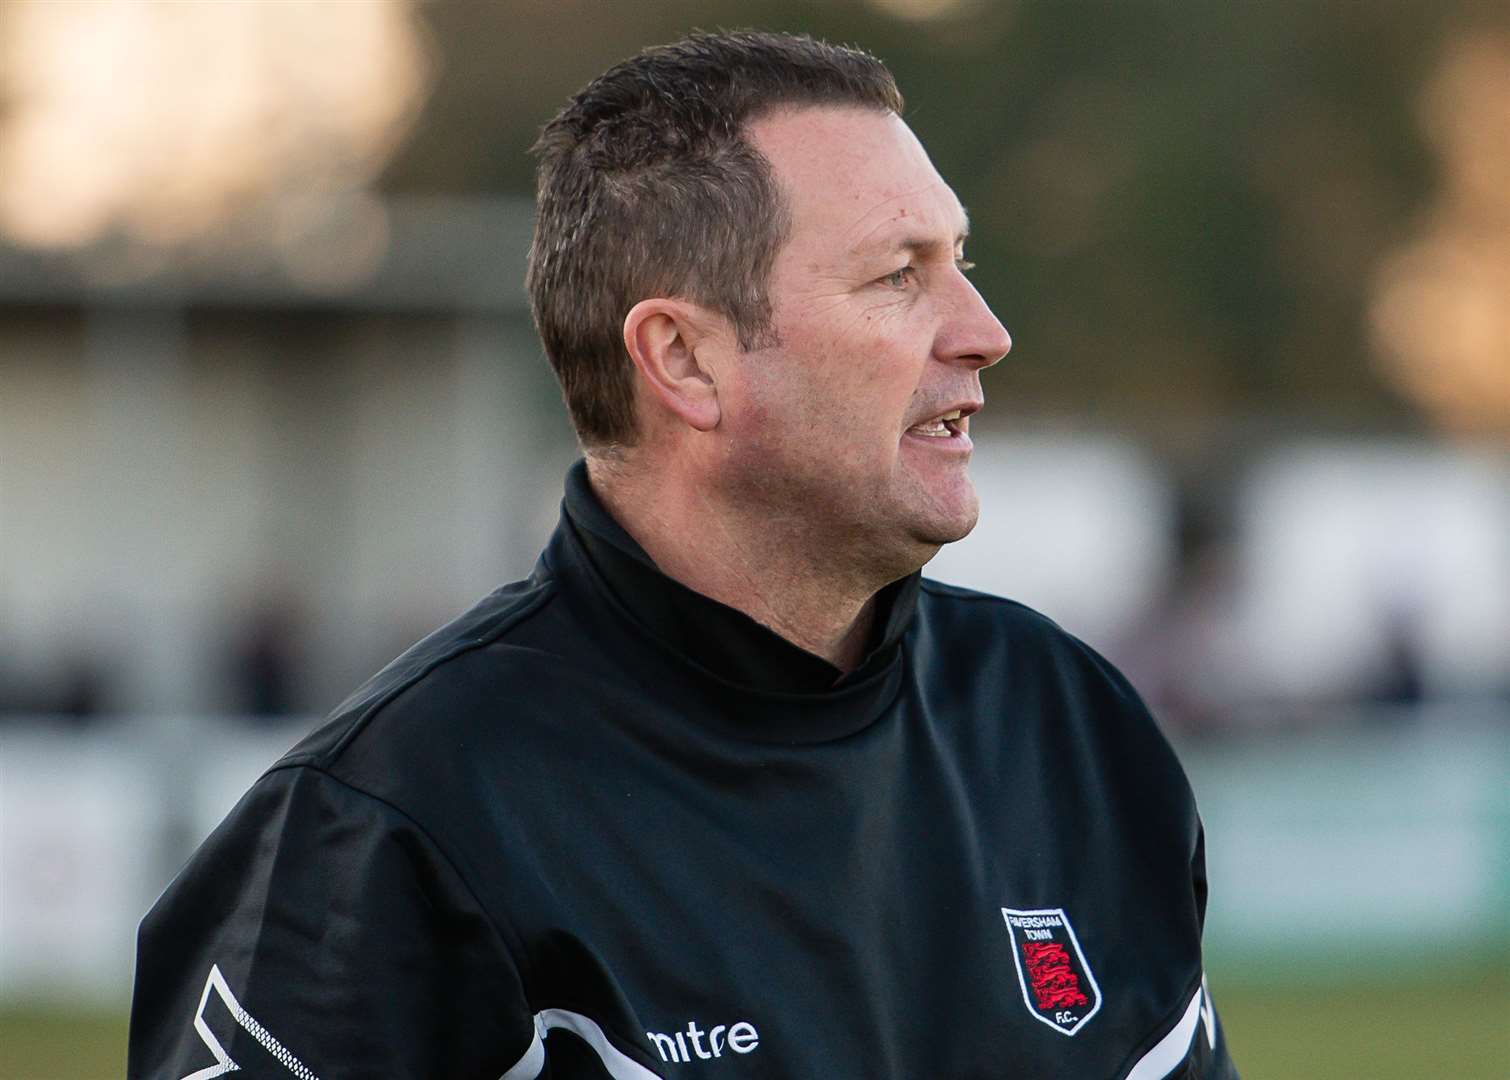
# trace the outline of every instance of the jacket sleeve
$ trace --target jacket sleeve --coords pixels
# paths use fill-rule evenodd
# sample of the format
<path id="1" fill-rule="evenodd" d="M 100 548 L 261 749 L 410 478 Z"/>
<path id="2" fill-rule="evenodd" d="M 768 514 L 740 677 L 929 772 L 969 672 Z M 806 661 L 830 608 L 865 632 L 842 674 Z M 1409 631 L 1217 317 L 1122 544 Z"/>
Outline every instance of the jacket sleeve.
<path id="1" fill-rule="evenodd" d="M 1207 981 L 1203 974 L 1200 990 L 1199 1020 L 1193 1038 L 1184 1076 L 1192 1080 L 1241 1080 L 1229 1052 L 1227 1042 Z M 1201 931 L 1203 935 L 1208 891 L 1205 856 L 1204 829 L 1198 822 L 1195 852 L 1192 861 L 1192 879 Z"/>
<path id="2" fill-rule="evenodd" d="M 248 1080 L 440 1077 L 485 1080 L 538 1074 L 538 1041 L 518 972 L 501 928 L 490 921 L 454 869 L 420 828 L 400 811 L 311 766 L 277 768 L 260 780 L 190 861 L 147 916 L 140 929 L 127 1067 L 130 1080 L 207 1080 L 236 1070 Z"/>
<path id="3" fill-rule="evenodd" d="M 1241 1080 L 1230 1056 L 1224 1032 L 1208 989 L 1203 984 L 1201 1014 L 1188 1064 L 1188 1071 L 1184 1074 L 1193 1080 Z"/>

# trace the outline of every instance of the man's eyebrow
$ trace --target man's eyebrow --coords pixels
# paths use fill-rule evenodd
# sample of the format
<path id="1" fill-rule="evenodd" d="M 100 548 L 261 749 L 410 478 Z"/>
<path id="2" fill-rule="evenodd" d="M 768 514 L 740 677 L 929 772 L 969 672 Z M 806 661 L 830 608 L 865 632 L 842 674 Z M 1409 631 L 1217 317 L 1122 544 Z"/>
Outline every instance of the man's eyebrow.
<path id="1" fill-rule="evenodd" d="M 860 255 L 896 251 L 906 251 L 910 253 L 928 253 L 945 246 L 936 236 L 917 234 L 904 234 L 897 237 L 882 239 L 872 239 L 861 243 L 857 251 Z M 969 238 L 969 222 L 962 209 L 963 222 L 949 249 L 959 248 Z"/>

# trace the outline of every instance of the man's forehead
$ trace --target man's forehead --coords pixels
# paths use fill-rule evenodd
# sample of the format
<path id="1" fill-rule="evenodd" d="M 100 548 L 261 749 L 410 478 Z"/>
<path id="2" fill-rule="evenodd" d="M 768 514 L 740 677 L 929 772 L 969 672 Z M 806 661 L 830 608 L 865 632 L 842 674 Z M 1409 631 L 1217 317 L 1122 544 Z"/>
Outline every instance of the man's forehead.
<path id="1" fill-rule="evenodd" d="M 878 207 L 856 227 L 856 239 L 849 249 L 854 253 L 863 256 L 903 251 L 929 251 L 942 245 L 952 250 L 962 245 L 969 236 L 969 223 L 967 211 L 950 190 L 944 187 L 947 198 L 934 212 L 919 213 L 912 208 L 920 202 L 926 205 L 929 200 L 916 198 L 919 193 L 900 196 Z"/>
<path id="2" fill-rule="evenodd" d="M 801 231 L 822 230 L 846 250 L 857 253 L 939 245 L 956 246 L 968 231 L 968 218 L 957 197 L 939 175 L 917 137 L 896 114 L 848 107 L 809 106 L 779 110 L 750 123 L 750 139 L 769 161 Z"/>

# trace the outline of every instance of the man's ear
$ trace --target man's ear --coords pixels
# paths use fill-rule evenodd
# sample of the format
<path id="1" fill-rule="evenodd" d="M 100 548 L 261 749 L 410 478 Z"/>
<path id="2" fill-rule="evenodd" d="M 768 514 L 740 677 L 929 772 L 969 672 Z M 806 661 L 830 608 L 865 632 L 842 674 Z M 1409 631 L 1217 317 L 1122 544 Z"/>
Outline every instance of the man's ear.
<path id="1" fill-rule="evenodd" d="M 624 345 L 640 376 L 660 403 L 684 422 L 698 431 L 710 431 L 720 422 L 720 411 L 714 372 L 698 354 L 699 347 L 706 344 L 708 315 L 703 309 L 684 301 L 665 298 L 652 298 L 638 302 L 626 316 L 623 326 Z"/>

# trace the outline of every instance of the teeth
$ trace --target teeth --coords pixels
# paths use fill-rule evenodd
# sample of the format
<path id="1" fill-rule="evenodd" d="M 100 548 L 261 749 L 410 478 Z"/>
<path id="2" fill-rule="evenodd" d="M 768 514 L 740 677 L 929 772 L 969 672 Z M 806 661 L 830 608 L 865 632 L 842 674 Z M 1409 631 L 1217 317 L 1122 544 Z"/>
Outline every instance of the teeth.
<path id="1" fill-rule="evenodd" d="M 948 438 L 954 436 L 954 430 L 946 425 L 962 418 L 962 410 L 957 409 L 926 422 L 916 425 L 909 429 L 911 433 L 932 437 Z"/>

